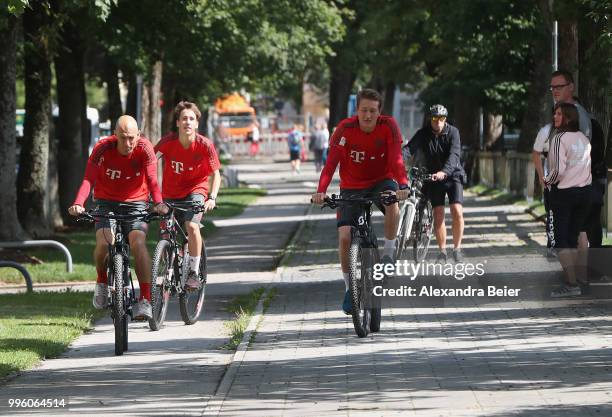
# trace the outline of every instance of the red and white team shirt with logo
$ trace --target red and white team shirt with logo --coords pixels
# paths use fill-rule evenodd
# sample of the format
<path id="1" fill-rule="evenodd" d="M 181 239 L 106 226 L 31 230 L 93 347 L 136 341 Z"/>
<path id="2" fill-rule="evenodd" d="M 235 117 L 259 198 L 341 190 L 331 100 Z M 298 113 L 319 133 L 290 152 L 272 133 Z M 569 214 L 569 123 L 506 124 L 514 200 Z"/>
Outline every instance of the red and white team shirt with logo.
<path id="1" fill-rule="evenodd" d="M 367 133 L 361 130 L 357 116 L 353 116 L 340 122 L 330 140 L 329 152 L 327 162 L 321 173 L 317 192 L 326 192 L 338 164 L 340 164 L 340 189 L 366 189 L 385 179 L 394 179 L 401 185 L 407 185 L 408 181 L 401 152 L 402 136 L 394 119 L 389 116 L 379 116 L 374 131 Z"/>
<path id="2" fill-rule="evenodd" d="M 197 134 L 195 140 L 186 148 L 180 143 L 178 134 L 172 133 L 162 138 L 154 148 L 155 152 L 163 153 L 164 161 L 162 188 L 162 195 L 164 199 L 181 199 L 192 193 L 201 194 L 206 197 L 209 190 L 208 177 L 221 167 L 217 153 L 212 142 L 204 136 Z"/>
<path id="3" fill-rule="evenodd" d="M 161 202 L 161 194 L 156 176 L 157 162 L 152 144 L 146 137 L 140 137 L 137 144 L 132 152 L 126 156 L 120 154 L 117 149 L 118 138 L 113 135 L 101 139 L 95 146 L 88 160 L 83 181 L 79 189 L 74 204 L 83 206 L 93 186 L 94 190 L 94 198 L 119 202 L 148 201 L 150 193 L 155 203 Z"/>

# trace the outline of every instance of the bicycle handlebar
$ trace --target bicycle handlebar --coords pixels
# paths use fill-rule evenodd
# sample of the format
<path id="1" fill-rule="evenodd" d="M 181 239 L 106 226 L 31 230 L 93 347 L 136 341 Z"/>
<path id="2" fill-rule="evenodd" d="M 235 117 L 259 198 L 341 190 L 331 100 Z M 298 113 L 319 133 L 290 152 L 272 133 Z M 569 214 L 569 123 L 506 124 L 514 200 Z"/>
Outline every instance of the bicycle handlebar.
<path id="1" fill-rule="evenodd" d="M 94 210 L 89 210 L 78 215 L 77 221 L 88 221 L 92 222 L 99 218 L 122 220 L 142 219 L 144 222 L 148 223 L 153 220 L 163 216 L 157 213 L 146 212 L 142 212 L 130 214 L 99 213 Z"/>
<path id="2" fill-rule="evenodd" d="M 189 203 L 165 202 L 164 202 L 169 208 L 181 211 L 191 211 L 195 213 L 205 212 L 205 205 L 197 202 Z"/>
<path id="3" fill-rule="evenodd" d="M 333 194 L 329 197 L 325 197 L 325 201 L 322 205 L 321 209 L 328 207 L 334 209 L 341 205 L 370 204 L 378 202 L 382 203 L 384 205 L 388 206 L 400 202 L 395 194 L 380 193 L 379 195 L 367 197 L 358 197 L 342 198 Z"/>

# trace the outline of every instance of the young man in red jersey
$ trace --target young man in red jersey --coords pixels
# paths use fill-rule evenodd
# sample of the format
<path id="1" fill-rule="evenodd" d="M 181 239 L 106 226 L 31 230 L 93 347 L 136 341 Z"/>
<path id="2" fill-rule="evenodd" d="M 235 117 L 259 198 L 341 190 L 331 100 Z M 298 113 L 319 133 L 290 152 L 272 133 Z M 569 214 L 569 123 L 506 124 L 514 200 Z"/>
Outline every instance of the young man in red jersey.
<path id="1" fill-rule="evenodd" d="M 180 101 L 175 108 L 175 116 L 178 133 L 172 133 L 163 137 L 155 147 L 155 152 L 162 153 L 164 160 L 162 187 L 162 193 L 164 200 L 171 202 L 204 203 L 205 212 L 213 209 L 216 205 L 215 201 L 221 184 L 220 165 L 217 153 L 212 142 L 207 138 L 197 133 L 201 113 L 195 104 L 187 101 Z M 189 248 L 189 256 L 188 260 L 189 270 L 185 285 L 187 290 L 198 290 L 202 284 L 199 279 L 200 255 L 202 248 L 202 238 L 200 232 L 202 213 L 184 212 L 180 210 L 177 214 L 178 221 L 183 221 L 188 234 Z M 212 188 L 209 193 L 209 178 L 212 174 Z"/>
<path id="2" fill-rule="evenodd" d="M 154 211 L 161 213 L 167 212 L 167 207 L 161 203 L 162 199 L 156 176 L 157 162 L 152 144 L 145 138 L 140 135 L 136 120 L 129 116 L 121 116 L 118 120 L 114 135 L 100 140 L 94 148 L 87 163 L 85 175 L 74 202 L 68 212 L 75 217 L 84 211 L 84 204 L 93 186 L 94 196 L 98 211 L 119 214 L 128 214 L 147 209 L 150 193 L 155 204 Z M 134 255 L 136 272 L 140 286 L 140 299 L 133 312 L 135 319 L 151 318 L 151 259 L 145 244 L 147 224 L 139 220 L 122 221 L 127 235 L 131 251 Z M 114 241 L 108 219 L 96 221 L 96 246 L 94 252 L 94 257 L 97 273 L 97 281 L 94 292 L 93 305 L 97 309 L 105 308 L 108 303 L 107 268 L 106 263 L 108 243 Z M 130 207 L 121 206 L 122 203 L 130 203 Z"/>
<path id="3" fill-rule="evenodd" d="M 335 130 L 330 141 L 328 159 L 321 173 L 317 192 L 311 196 L 314 204 L 322 204 L 326 196 L 326 191 L 333 177 L 336 167 L 340 163 L 340 188 L 342 197 L 357 196 L 368 193 L 388 191 L 397 194 L 398 199 L 406 199 L 409 193 L 408 182 L 401 152 L 402 137 L 396 122 L 391 116 L 381 116 L 382 98 L 376 90 L 364 89 L 357 94 L 357 115 L 341 121 Z M 346 206 L 338 208 L 339 254 L 342 271 L 345 283 L 345 293 L 342 309 L 346 314 L 350 314 L 352 307 L 349 291 L 349 262 L 348 255 L 351 239 L 351 225 L 356 225 L 360 209 Z M 393 204 L 385 208 L 384 232 L 385 240 L 382 263 L 393 263 L 399 217 L 399 204 Z"/>

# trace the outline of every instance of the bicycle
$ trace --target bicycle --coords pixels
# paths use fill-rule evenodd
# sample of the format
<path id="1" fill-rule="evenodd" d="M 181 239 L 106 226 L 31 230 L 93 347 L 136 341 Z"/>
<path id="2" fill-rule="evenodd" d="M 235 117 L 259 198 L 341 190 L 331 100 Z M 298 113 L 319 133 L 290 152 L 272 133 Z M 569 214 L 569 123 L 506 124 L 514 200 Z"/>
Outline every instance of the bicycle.
<path id="1" fill-rule="evenodd" d="M 132 306 L 137 302 L 135 293 L 129 261 L 130 249 L 129 243 L 123 229 L 121 220 L 128 220 L 141 219 L 147 223 L 159 216 L 155 213 L 143 212 L 129 214 L 99 213 L 92 209 L 79 215 L 78 220 L 93 221 L 102 218 L 109 219 L 111 234 L 114 238 L 114 243 L 108 242 L 107 273 L 108 281 L 108 289 L 110 293 L 108 308 L 110 309 L 114 325 L 115 339 L 115 355 L 119 356 L 128 350 L 128 315 L 133 322 Z M 119 207 L 134 207 L 128 203 L 122 203 Z"/>
<path id="2" fill-rule="evenodd" d="M 169 213 L 163 216 L 160 225 L 160 240 L 157 244 L 153 258 L 152 267 L 152 277 L 154 281 L 152 288 L 152 317 L 149 321 L 150 330 L 157 331 L 163 326 L 168 307 L 170 296 L 178 296 L 181 317 L 186 325 L 191 325 L 197 322 L 203 308 L 207 275 L 207 264 L 205 243 L 202 239 L 202 248 L 200 258 L 199 279 L 201 284 L 199 290 L 189 291 L 184 289 L 187 269 L 184 260 L 189 251 L 187 234 L 176 219 L 175 210 L 199 212 L 204 211 L 204 206 L 198 203 L 190 204 L 183 204 L 166 202 L 170 209 Z"/>
<path id="3" fill-rule="evenodd" d="M 387 206 L 398 202 L 397 196 L 391 194 L 382 193 L 378 196 L 341 198 L 332 193 L 331 198 L 326 198 L 322 208 L 327 207 L 334 209 L 341 205 L 360 205 L 361 213 L 356 226 L 351 226 L 351 244 L 349 250 L 349 283 L 352 305 L 351 315 L 356 334 L 361 338 L 366 337 L 370 331 L 375 332 L 379 331 L 381 319 L 381 309 L 379 297 L 373 296 L 374 282 L 373 273 L 375 264 L 380 264 L 380 255 L 378 251 L 378 241 L 371 224 L 372 204 L 377 202 Z"/>
<path id="4" fill-rule="evenodd" d="M 428 251 L 433 231 L 433 211 L 431 203 L 423 193 L 422 189 L 425 182 L 432 181 L 431 174 L 426 174 L 416 167 L 412 167 L 409 172 L 411 180 L 410 189 L 410 196 L 401 207 L 400 212 L 400 220 L 397 235 L 397 246 L 395 256 L 396 260 L 403 259 L 407 248 L 410 242 L 412 242 L 413 250 L 413 260 L 418 263 L 425 259 Z"/>

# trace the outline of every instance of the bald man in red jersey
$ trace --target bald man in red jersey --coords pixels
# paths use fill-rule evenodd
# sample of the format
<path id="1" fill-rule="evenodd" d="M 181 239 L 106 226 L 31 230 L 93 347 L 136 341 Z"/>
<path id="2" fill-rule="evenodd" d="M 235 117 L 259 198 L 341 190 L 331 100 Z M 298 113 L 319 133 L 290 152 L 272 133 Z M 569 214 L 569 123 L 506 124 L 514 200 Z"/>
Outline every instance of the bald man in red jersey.
<path id="1" fill-rule="evenodd" d="M 129 214 L 147 209 L 150 195 L 155 203 L 154 212 L 167 213 L 167 208 L 162 202 L 161 193 L 156 179 L 157 162 L 152 145 L 148 139 L 140 135 L 136 120 L 129 116 L 122 116 L 118 119 L 114 135 L 101 139 L 94 148 L 88 160 L 85 175 L 74 202 L 68 212 L 75 217 L 84 212 L 84 204 L 93 186 L 96 211 L 119 214 Z M 132 312 L 135 319 L 151 319 L 151 259 L 145 243 L 147 224 L 137 219 L 122 222 L 123 229 L 127 234 L 131 252 L 134 256 L 136 273 L 140 287 L 140 299 Z M 94 257 L 97 273 L 97 282 L 95 288 L 93 302 L 95 308 L 105 308 L 108 303 L 107 269 L 106 262 L 108 244 L 114 241 L 108 219 L 96 220 L 96 246 L 94 250 Z"/>

